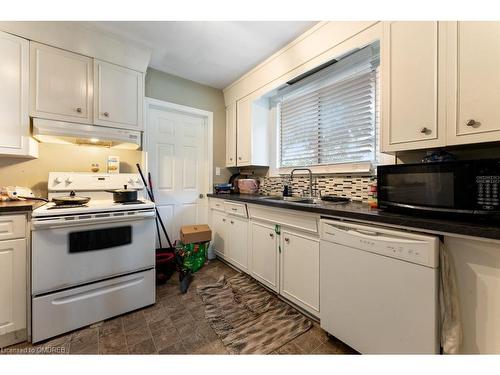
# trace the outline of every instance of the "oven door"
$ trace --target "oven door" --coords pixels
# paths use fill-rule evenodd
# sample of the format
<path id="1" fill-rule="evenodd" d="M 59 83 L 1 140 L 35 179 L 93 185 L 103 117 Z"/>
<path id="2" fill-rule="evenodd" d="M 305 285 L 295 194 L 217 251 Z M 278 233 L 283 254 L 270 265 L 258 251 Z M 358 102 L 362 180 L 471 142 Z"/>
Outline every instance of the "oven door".
<path id="1" fill-rule="evenodd" d="M 379 207 L 384 208 L 402 208 L 438 212 L 472 213 L 474 209 L 475 195 L 475 182 L 474 165 L 469 162 L 458 162 L 449 162 L 421 164 L 379 166 L 377 172 L 378 195 Z"/>
<path id="2" fill-rule="evenodd" d="M 119 275 L 152 268 L 155 264 L 155 241 L 154 210 L 146 210 L 117 215 L 112 213 L 106 215 L 100 214 L 33 219 L 32 226 L 32 294 L 37 295 L 78 285 L 105 279 Z"/>

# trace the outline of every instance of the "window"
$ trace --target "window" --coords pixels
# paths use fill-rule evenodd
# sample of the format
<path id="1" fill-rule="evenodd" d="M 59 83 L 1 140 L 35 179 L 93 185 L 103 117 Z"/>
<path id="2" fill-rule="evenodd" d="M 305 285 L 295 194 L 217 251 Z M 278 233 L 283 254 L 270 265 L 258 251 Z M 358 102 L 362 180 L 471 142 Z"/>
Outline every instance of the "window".
<path id="1" fill-rule="evenodd" d="M 378 80 L 379 48 L 377 43 L 356 51 L 315 73 L 299 81 L 280 90 L 276 96 L 279 121 L 279 164 L 281 168 L 362 162 L 377 162 L 378 104 Z"/>

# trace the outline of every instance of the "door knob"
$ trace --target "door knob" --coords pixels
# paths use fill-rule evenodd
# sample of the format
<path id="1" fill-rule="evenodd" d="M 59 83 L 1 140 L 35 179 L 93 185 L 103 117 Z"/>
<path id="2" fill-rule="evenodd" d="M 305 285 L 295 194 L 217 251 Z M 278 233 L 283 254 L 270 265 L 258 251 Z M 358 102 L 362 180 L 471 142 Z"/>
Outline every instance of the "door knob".
<path id="1" fill-rule="evenodd" d="M 108 112 L 104 112 L 103 114 L 105 117 L 109 117 L 109 113 Z"/>
<path id="2" fill-rule="evenodd" d="M 467 121 L 466 124 L 467 126 L 472 127 L 477 125 L 478 127 L 480 123 L 474 120 L 475 119 L 471 119 Z"/>
<path id="3" fill-rule="evenodd" d="M 204 194 L 201 194 L 200 192 L 199 197 L 200 199 L 204 198 Z"/>
<path id="4" fill-rule="evenodd" d="M 76 112 L 81 113 L 82 113 L 82 108 L 78 107 L 77 109 L 76 107 Z"/>
<path id="5" fill-rule="evenodd" d="M 421 133 L 424 134 L 430 133 L 430 129 L 426 127 L 422 127 L 420 130 Z"/>
<path id="6" fill-rule="evenodd" d="M 242 157 L 238 157 L 238 160 L 242 160 Z"/>
<path id="7" fill-rule="evenodd" d="M 274 238 L 274 234 L 273 233 L 269 233 L 269 236 L 272 238 Z"/>
<path id="8" fill-rule="evenodd" d="M 285 238 L 285 242 L 288 243 L 290 242 L 290 239 L 289 238 Z"/>

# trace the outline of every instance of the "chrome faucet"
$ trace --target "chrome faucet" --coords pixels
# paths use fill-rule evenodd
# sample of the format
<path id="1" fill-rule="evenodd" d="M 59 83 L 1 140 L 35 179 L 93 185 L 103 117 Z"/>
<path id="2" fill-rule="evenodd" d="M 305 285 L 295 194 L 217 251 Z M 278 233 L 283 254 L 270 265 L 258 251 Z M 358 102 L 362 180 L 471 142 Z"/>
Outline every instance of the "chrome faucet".
<path id="1" fill-rule="evenodd" d="M 290 177 L 290 181 L 293 181 L 294 173 L 294 172 L 299 171 L 307 171 L 309 174 L 309 197 L 313 197 L 313 182 L 312 172 L 310 169 L 306 168 L 296 168 L 291 171 Z"/>

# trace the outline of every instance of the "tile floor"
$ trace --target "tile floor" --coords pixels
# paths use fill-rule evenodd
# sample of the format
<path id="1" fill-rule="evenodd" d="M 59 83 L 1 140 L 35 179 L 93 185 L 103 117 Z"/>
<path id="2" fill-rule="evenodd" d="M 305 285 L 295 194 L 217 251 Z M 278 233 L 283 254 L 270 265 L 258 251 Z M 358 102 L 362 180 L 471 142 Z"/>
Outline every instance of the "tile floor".
<path id="1" fill-rule="evenodd" d="M 214 282 L 223 274 L 230 276 L 237 272 L 219 260 L 210 262 L 197 273 L 187 293 L 180 293 L 176 275 L 165 284 L 157 287 L 157 301 L 155 305 L 90 326 L 34 346 L 28 343 L 23 343 L 7 348 L 7 352 L 11 349 L 22 352 L 33 353 L 98 354 L 228 354 L 224 346 L 210 326 L 204 318 L 204 306 L 196 291 L 196 286 Z M 274 354 L 352 354 L 357 352 L 341 342 L 328 338 L 315 322 L 312 328 L 279 349 Z"/>

